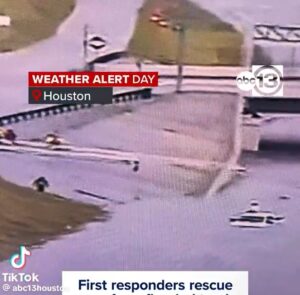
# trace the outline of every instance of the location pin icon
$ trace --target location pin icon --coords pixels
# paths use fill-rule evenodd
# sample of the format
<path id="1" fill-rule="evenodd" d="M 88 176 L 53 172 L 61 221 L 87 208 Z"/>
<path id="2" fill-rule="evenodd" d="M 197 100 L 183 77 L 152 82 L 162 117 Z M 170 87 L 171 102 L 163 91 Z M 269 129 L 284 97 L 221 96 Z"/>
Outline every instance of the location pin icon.
<path id="1" fill-rule="evenodd" d="M 32 93 L 32 96 L 36 103 L 37 102 L 38 102 L 42 96 L 42 91 L 39 89 L 33 89 L 31 93 Z"/>

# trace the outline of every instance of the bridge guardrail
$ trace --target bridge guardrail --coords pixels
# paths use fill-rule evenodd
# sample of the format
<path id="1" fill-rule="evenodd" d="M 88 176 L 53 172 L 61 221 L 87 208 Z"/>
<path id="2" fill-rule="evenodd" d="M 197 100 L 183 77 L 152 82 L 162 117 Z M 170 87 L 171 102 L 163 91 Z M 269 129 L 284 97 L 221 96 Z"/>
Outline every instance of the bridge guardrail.
<path id="1" fill-rule="evenodd" d="M 24 121 L 32 120 L 36 118 L 47 117 L 51 115 L 55 115 L 70 112 L 77 111 L 81 109 L 85 109 L 90 108 L 94 106 L 93 104 L 80 104 L 73 103 L 69 104 L 62 104 L 40 108 L 32 110 L 20 112 L 3 116 L 0 117 L 0 127 L 3 126 L 14 124 Z M 141 99 L 150 99 L 152 96 L 152 88 L 144 88 L 142 89 L 137 89 L 129 91 L 121 91 L 113 95 L 113 98 L 111 104 L 125 103 L 135 101 Z"/>

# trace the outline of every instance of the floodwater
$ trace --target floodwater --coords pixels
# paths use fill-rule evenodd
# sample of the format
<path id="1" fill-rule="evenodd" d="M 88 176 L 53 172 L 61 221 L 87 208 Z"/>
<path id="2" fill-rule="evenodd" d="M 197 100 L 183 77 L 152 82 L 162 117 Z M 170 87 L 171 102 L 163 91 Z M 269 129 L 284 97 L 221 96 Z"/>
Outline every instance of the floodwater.
<path id="1" fill-rule="evenodd" d="M 0 169 L 4 177 L 21 184 L 29 183 L 35 174 L 51 173 L 52 184 L 58 192 L 80 200 L 88 201 L 72 191 L 78 187 L 92 191 L 101 188 L 101 194 L 109 196 L 114 199 L 126 201 L 124 205 L 116 205 L 94 200 L 89 200 L 98 204 L 107 204 L 112 213 L 112 219 L 105 223 L 89 224 L 84 231 L 48 243 L 40 249 L 35 249 L 26 266 L 26 271 L 39 273 L 43 284 L 56 284 L 60 282 L 60 274 L 63 270 L 248 270 L 250 274 L 250 295 L 264 295 L 266 290 L 273 295 L 297 295 L 298 274 L 300 270 L 299 250 L 300 244 L 300 220 L 299 216 L 300 196 L 300 136 L 294 127 L 300 123 L 299 118 L 285 118 L 271 121 L 263 127 L 263 139 L 262 151 L 243 155 L 242 162 L 248 169 L 247 174 L 235 180 L 233 184 L 214 196 L 205 198 L 197 197 L 184 197 L 180 194 L 167 190 L 159 189 L 148 182 L 137 182 L 134 175 L 125 167 L 67 160 L 53 160 L 46 158 L 37 161 L 32 158 L 13 154 L 0 158 Z M 245 209 L 253 198 L 259 200 L 263 209 L 272 210 L 287 217 L 285 223 L 264 229 L 248 229 L 233 228 L 229 225 L 228 217 Z M 0 271 L 11 271 L 7 262 L 2 262 L 0 266 Z M 289 195 L 291 200 L 279 200 L 279 195 Z M 20 167 L 30 167 L 25 173 Z M 17 164 L 13 168 L 11 161 Z M 137 195 L 141 200 L 134 200 Z M 108 187 L 107 183 L 115 183 Z"/>

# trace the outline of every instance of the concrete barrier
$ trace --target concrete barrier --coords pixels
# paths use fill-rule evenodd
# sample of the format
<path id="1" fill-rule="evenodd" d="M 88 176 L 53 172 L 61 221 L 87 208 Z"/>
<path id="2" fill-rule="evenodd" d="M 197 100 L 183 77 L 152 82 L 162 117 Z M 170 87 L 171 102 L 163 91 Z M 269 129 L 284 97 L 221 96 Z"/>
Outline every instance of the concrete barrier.
<path id="1" fill-rule="evenodd" d="M 259 149 L 259 145 L 261 133 L 261 128 L 262 120 L 260 119 L 256 119 L 244 117 L 243 119 L 242 126 L 242 150 L 247 151 L 258 151 Z"/>

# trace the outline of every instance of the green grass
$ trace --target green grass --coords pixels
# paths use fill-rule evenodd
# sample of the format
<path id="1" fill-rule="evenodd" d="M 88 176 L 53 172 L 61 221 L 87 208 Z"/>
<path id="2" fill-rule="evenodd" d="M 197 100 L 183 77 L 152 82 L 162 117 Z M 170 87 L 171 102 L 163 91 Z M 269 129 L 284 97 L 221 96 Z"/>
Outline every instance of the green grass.
<path id="1" fill-rule="evenodd" d="M 224 22 L 216 16 L 193 3 L 188 0 L 145 0 L 143 7 L 140 10 L 134 33 L 129 43 L 128 48 L 129 52 L 134 56 L 159 62 L 172 64 L 176 62 L 176 58 L 178 45 L 178 34 L 170 29 L 160 27 L 155 23 L 150 22 L 149 18 L 155 9 L 160 8 L 172 23 L 182 23 L 187 28 L 184 57 L 184 64 L 207 65 L 239 65 L 241 62 L 241 48 L 243 41 L 243 36 L 231 24 Z"/>
<path id="2" fill-rule="evenodd" d="M 75 0 L 0 0 L 0 14 L 4 14 L 10 16 L 12 20 L 12 25 L 8 28 L 0 28 L 0 52 L 15 50 L 33 44 L 33 43 L 49 37 L 55 33 L 58 27 L 62 22 L 73 10 L 75 6 Z"/>
<path id="3" fill-rule="evenodd" d="M 100 220 L 105 220 L 108 214 L 99 207 L 76 202 L 48 193 L 40 193 L 28 188 L 18 186 L 8 182 L 0 178 L 0 261 L 7 259 L 16 251 L 20 245 L 25 245 L 29 247 L 42 244 L 48 240 L 56 238 L 60 235 L 74 232 L 80 229 L 85 223 Z"/>

